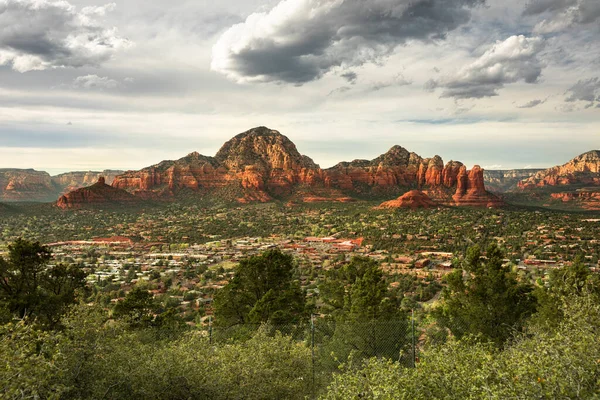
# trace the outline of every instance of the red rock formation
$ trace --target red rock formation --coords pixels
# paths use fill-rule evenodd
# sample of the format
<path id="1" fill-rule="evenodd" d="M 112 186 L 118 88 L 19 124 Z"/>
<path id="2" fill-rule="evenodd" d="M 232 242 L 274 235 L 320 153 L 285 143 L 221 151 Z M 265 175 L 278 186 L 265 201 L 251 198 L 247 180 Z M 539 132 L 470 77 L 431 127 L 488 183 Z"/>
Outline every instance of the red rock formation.
<path id="1" fill-rule="evenodd" d="M 410 153 L 405 149 L 399 146 L 394 146 L 386 153 L 373 160 L 355 160 L 351 162 L 342 162 L 333 167 L 323 171 L 325 183 L 328 187 L 337 188 L 349 192 L 368 194 L 373 190 L 377 193 L 398 192 L 398 188 L 416 185 L 422 159 L 414 153 Z"/>
<path id="2" fill-rule="evenodd" d="M 289 194 L 295 185 L 300 184 L 312 185 L 322 181 L 321 170 L 312 160 L 300 154 L 293 143 L 279 132 L 260 127 L 240 134 L 224 144 L 215 157 L 206 157 L 194 152 L 177 161 L 166 161 L 139 171 L 130 171 L 117 177 L 113 183 L 114 187 L 123 189 L 147 197 L 173 196 L 183 189 L 189 189 L 193 191 L 208 190 L 230 186 L 235 186 L 249 191 L 239 201 L 266 201 L 272 197 Z"/>
<path id="3" fill-rule="evenodd" d="M 68 193 L 60 197 L 56 203 L 56 206 L 63 209 L 68 209 L 81 208 L 89 206 L 104 205 L 114 205 L 131 204 L 139 200 L 136 197 L 126 191 L 106 185 L 104 177 L 100 177 L 94 185 L 76 190 Z"/>
<path id="4" fill-rule="evenodd" d="M 63 173 L 52 177 L 52 182 L 60 192 L 61 195 L 80 188 L 89 186 L 97 182 L 100 177 L 104 177 L 107 184 L 111 185 L 117 175 L 124 173 L 123 171 L 111 170 L 106 170 L 101 172 L 91 171 L 79 171 Z"/>
<path id="5" fill-rule="evenodd" d="M 580 184 L 596 186 L 600 186 L 600 150 L 595 150 L 583 154 L 560 166 L 556 166 L 539 172 L 533 176 L 518 183 L 518 187 L 523 190 L 539 187 Z"/>
<path id="6" fill-rule="evenodd" d="M 0 201 L 10 202 L 13 201 L 53 201 L 58 197 L 58 193 L 52 182 L 50 175 L 46 172 L 29 169 L 0 169 Z"/>
<path id="7" fill-rule="evenodd" d="M 498 200 L 491 200 L 484 187 L 479 172 L 470 177 L 465 175 L 464 182 L 459 182 L 459 175 L 464 167 L 461 163 L 452 161 L 445 165 L 439 155 L 425 160 L 399 146 L 394 146 L 387 152 L 372 160 L 358 160 L 340 163 L 330 169 L 322 170 L 309 158 L 301 155 L 290 140 L 276 131 L 261 127 L 241 133 L 224 144 L 215 157 L 206 157 L 194 152 L 177 161 L 164 161 L 159 164 L 137 171 L 131 171 L 114 178 L 113 187 L 123 189 L 142 197 L 173 197 L 183 190 L 206 192 L 221 188 L 230 188 L 239 202 L 266 201 L 275 198 L 295 196 L 312 200 L 321 198 L 332 199 L 359 196 L 367 197 L 399 194 L 410 188 L 425 190 L 435 196 L 435 200 L 450 204 L 464 204 L 486 206 Z M 460 194 L 453 198 L 459 183 L 466 188 L 458 190 Z"/>
<path id="8" fill-rule="evenodd" d="M 418 190 L 413 190 L 408 192 L 401 196 L 397 199 L 389 201 L 383 203 L 377 207 L 378 209 L 395 208 L 408 208 L 412 209 L 423 208 L 431 208 L 436 206 L 436 203 L 424 193 Z"/>
<path id="9" fill-rule="evenodd" d="M 575 206 L 578 206 L 585 209 L 590 210 L 600 210 L 600 191 L 589 191 L 583 190 L 581 191 L 553 193 L 552 192 L 551 198 L 555 200 L 559 200 L 564 203 L 570 203 Z"/>
<path id="10" fill-rule="evenodd" d="M 496 196 L 486 191 L 485 188 L 483 176 L 483 169 L 476 164 L 471 171 L 467 171 L 466 167 L 462 166 L 459 171 L 457 178 L 457 185 L 455 194 L 452 197 L 455 206 L 473 206 L 496 207 L 503 205 L 503 202 Z"/>

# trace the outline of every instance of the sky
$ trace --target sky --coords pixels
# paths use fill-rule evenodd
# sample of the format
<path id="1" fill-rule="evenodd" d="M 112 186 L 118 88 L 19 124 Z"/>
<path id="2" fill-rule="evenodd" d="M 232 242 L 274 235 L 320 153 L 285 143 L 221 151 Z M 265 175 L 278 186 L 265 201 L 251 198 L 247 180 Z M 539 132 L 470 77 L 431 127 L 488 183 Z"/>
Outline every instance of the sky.
<path id="1" fill-rule="evenodd" d="M 56 173 L 72 170 L 139 169 L 166 159 L 178 159 L 193 151 L 212 156 L 230 137 L 257 126 L 266 126 L 288 136 L 302 152 L 326 169 L 340 161 L 374 158 L 396 144 L 427 158 L 439 154 L 445 161 L 456 160 L 490 169 L 541 168 L 561 164 L 582 153 L 600 147 L 600 0 L 301 0 L 122 0 L 106 3 L 101 0 L 0 0 L 0 168 L 31 168 Z"/>

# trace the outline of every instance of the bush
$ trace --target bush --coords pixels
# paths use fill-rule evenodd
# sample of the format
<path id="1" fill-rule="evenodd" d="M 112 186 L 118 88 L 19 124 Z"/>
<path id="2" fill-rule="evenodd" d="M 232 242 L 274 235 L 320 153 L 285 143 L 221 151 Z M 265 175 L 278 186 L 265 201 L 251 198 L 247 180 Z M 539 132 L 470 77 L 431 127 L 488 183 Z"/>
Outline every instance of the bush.
<path id="1" fill-rule="evenodd" d="M 328 399 L 364 398 L 369 399 L 455 399 L 459 398 L 518 399 L 549 399 L 600 398 L 600 343 L 597 339 L 600 329 L 600 306 L 589 297 L 570 298 L 564 307 L 565 320 L 552 331 L 547 331 L 544 326 L 529 326 L 526 331 L 501 350 L 497 350 L 492 344 L 470 339 L 450 342 L 438 347 L 431 347 L 423 353 L 421 363 L 414 369 L 402 367 L 396 363 L 374 359 L 369 360 L 359 368 L 351 368 L 335 377 L 323 398 Z"/>

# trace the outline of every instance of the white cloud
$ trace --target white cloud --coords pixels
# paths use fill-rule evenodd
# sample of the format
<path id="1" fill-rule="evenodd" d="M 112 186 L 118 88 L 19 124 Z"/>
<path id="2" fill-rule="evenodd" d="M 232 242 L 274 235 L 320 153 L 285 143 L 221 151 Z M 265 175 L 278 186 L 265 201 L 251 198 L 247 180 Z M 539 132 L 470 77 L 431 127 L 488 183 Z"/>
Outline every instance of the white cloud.
<path id="1" fill-rule="evenodd" d="M 560 32 L 577 25 L 585 25 L 593 23 L 600 19 L 600 1 L 596 0 L 534 0 L 527 5 L 524 11 L 524 15 L 542 15 L 546 17 L 534 26 L 534 33 L 541 34 Z"/>
<path id="2" fill-rule="evenodd" d="M 454 74 L 437 80 L 430 80 L 425 85 L 425 90 L 432 91 L 439 87 L 443 88 L 442 97 L 452 97 L 457 99 L 490 97 L 498 95 L 497 91 L 507 84 L 522 81 L 529 83 L 536 83 L 541 75 L 543 65 L 538 56 L 545 45 L 544 39 L 537 37 L 528 38 L 522 35 L 508 37 L 505 41 L 498 41 L 480 57 L 471 63 L 463 67 Z"/>
<path id="3" fill-rule="evenodd" d="M 73 84 L 73 88 L 94 89 L 98 89 L 102 90 L 107 89 L 113 89 L 121 85 L 119 82 L 113 79 L 106 77 L 101 77 L 94 74 L 89 74 L 91 75 L 80 76 L 74 79 Z"/>
<path id="4" fill-rule="evenodd" d="M 565 99 L 565 101 L 570 103 L 584 101 L 588 103 L 583 107 L 586 109 L 600 105 L 600 78 L 597 77 L 593 78 L 580 80 L 564 93 L 569 95 Z M 575 106 L 570 107 L 565 105 L 565 111 L 574 111 Z"/>
<path id="5" fill-rule="evenodd" d="M 253 13 L 244 22 L 230 27 L 213 47 L 211 68 L 222 73 L 237 82 L 278 82 L 300 84 L 321 78 L 324 74 L 337 68 L 349 68 L 380 60 L 390 55 L 396 47 L 410 40 L 432 41 L 444 39 L 447 33 L 469 21 L 471 8 L 483 1 L 479 0 L 379 0 L 374 1 L 354 0 L 283 0 L 269 12 Z"/>
<path id="6" fill-rule="evenodd" d="M 9 65 L 16 71 L 23 72 L 61 67 L 79 67 L 89 65 L 98 65 L 108 60 L 118 50 L 129 46 L 131 42 L 119 36 L 116 28 L 104 27 L 99 19 L 116 7 L 114 3 L 101 6 L 90 6 L 77 11 L 75 6 L 64 0 L 0 0 L 0 65 Z"/>

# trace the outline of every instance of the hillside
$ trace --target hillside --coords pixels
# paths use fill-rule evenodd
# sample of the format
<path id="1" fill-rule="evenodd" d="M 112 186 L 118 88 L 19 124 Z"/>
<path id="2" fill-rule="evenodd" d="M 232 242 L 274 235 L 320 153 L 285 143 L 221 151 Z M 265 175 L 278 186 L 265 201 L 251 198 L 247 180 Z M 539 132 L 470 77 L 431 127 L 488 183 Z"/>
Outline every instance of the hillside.
<path id="1" fill-rule="evenodd" d="M 214 157 L 205 156 L 194 152 L 176 161 L 165 161 L 138 171 L 129 171 L 116 177 L 113 186 L 127 191 L 141 198 L 173 199 L 183 194 L 196 193 L 207 194 L 226 187 L 234 195 L 230 200 L 241 202 L 256 201 L 266 202 L 275 199 L 289 199 L 302 201 L 306 199 L 375 198 L 387 198 L 400 195 L 412 189 L 422 189 L 434 200 L 446 205 L 485 205 L 502 203 L 485 189 L 482 169 L 476 166 L 469 172 L 461 162 L 451 161 L 445 165 L 439 156 L 424 159 L 399 146 L 394 146 L 387 152 L 372 160 L 356 160 L 349 162 L 342 162 L 331 168 L 323 170 L 308 157 L 299 153 L 293 142 L 277 131 L 264 127 L 259 127 L 239 134 L 224 144 Z"/>

